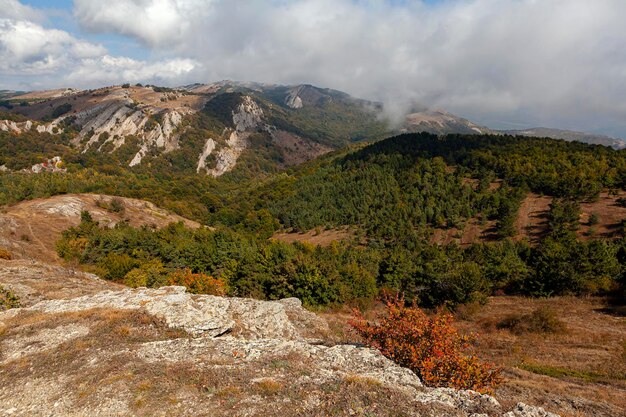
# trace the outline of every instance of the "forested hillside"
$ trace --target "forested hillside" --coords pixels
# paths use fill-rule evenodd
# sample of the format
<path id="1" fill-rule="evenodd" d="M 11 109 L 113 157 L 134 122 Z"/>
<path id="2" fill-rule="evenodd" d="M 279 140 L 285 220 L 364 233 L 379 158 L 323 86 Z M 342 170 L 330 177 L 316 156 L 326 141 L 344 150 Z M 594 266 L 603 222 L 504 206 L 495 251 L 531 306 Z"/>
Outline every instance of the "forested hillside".
<path id="1" fill-rule="evenodd" d="M 88 170 L 39 176 L 2 173 L 0 180 L 16 191 L 5 195 L 5 199 L 49 193 L 94 191 L 161 200 L 164 206 L 195 217 L 214 229 L 189 230 L 180 225 L 159 231 L 121 225 L 111 230 L 100 227 L 87 218 L 79 228 L 68 231 L 59 245 L 59 253 L 68 260 L 76 259 L 109 279 L 133 285 L 159 286 L 170 282 L 170 276 L 181 271 L 219 279 L 231 294 L 272 299 L 296 295 L 310 306 L 373 300 L 384 287 L 401 292 L 427 306 L 481 302 L 495 292 L 541 296 L 564 294 L 609 294 L 623 286 L 626 255 L 623 224 L 616 224 L 613 239 L 578 240 L 580 202 L 595 199 L 601 190 L 616 191 L 625 187 L 626 153 L 602 147 L 544 139 L 484 136 L 435 136 L 423 134 L 399 136 L 352 150 L 340 151 L 289 171 L 258 180 L 242 182 L 170 175 L 104 174 Z M 513 227 L 522 198 L 530 191 L 552 195 L 545 234 L 535 243 L 517 239 Z M 471 220 L 495 225 L 491 241 L 467 246 L 432 244 L 430 237 L 434 230 L 460 227 Z M 300 231 L 348 226 L 353 238 L 323 248 L 303 243 L 285 243 L 269 238 L 279 229 Z"/>

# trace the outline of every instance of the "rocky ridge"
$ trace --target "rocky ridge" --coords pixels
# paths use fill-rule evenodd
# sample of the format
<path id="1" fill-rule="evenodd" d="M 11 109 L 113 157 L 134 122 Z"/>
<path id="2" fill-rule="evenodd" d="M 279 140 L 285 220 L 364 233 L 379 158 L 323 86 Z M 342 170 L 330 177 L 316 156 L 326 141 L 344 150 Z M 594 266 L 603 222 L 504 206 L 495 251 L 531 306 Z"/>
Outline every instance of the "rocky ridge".
<path id="1" fill-rule="evenodd" d="M 79 91 L 72 90 L 70 94 L 51 95 L 46 92 L 28 94 L 11 98 L 18 100 L 26 98 L 36 100 L 39 95 L 43 97 L 27 107 L 20 107 L 15 111 L 33 120 L 18 122 L 7 120 L 0 120 L 0 130 L 20 134 L 34 129 L 41 133 L 60 134 L 69 128 L 79 130 L 78 134 L 72 141 L 73 145 L 83 152 L 91 150 L 112 153 L 124 145 L 130 136 L 138 139 L 139 149 L 128 165 L 133 166 L 140 164 L 143 158 L 152 150 L 162 153 L 167 153 L 178 148 L 179 128 L 186 117 L 195 113 L 204 105 L 206 97 L 195 95 L 188 95 L 183 91 L 171 90 L 163 92 L 145 87 L 109 87 L 97 90 Z M 66 113 L 50 121 L 50 110 L 59 108 L 63 106 L 69 106 Z"/>
<path id="2" fill-rule="evenodd" d="M 39 291 L 37 297 L 30 298 L 26 289 L 33 281 L 17 282 L 6 277 L 27 273 L 26 263 L 9 272 L 11 262 L 0 263 L 0 284 L 24 296 L 22 307 L 0 313 L 0 381 L 12 381 L 0 384 L 0 415 L 25 416 L 56 415 L 62 416 L 89 415 L 109 416 L 118 415 L 281 415 L 369 415 L 551 417 L 555 415 L 520 403 L 512 410 L 504 410 L 494 398 L 474 392 L 426 388 L 414 373 L 393 363 L 376 351 L 358 346 L 328 343 L 328 326 L 324 320 L 302 308 L 299 300 L 262 301 L 188 294 L 182 286 L 156 289 L 105 289 L 109 284 L 87 276 L 99 290 L 86 292 L 77 287 L 74 296 L 51 297 L 52 293 Z M 60 268 L 40 280 L 58 280 L 64 269 Z"/>
<path id="3" fill-rule="evenodd" d="M 405 123 L 400 132 L 426 132 L 439 135 L 443 135 L 452 133 L 469 134 L 497 134 L 493 130 L 476 124 L 470 121 L 441 110 L 423 110 L 423 111 L 412 113 L 406 116 Z"/>

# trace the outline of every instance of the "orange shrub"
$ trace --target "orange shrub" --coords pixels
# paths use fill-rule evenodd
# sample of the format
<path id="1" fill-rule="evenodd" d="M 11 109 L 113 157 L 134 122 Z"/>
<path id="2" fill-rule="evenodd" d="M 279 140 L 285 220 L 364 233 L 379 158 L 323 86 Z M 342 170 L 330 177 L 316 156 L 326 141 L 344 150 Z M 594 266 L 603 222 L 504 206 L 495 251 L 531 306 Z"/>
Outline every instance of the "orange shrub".
<path id="1" fill-rule="evenodd" d="M 384 355 L 398 364 L 415 372 L 427 386 L 475 390 L 487 394 L 502 381 L 500 369 L 479 361 L 478 357 L 464 353 L 470 348 L 471 337 L 459 334 L 458 330 L 452 325 L 453 316 L 441 310 L 434 317 L 429 317 L 419 308 L 405 307 L 403 298 L 386 299 L 387 314 L 378 318 L 377 323 L 368 323 L 357 310 L 350 324 L 363 339 L 368 346 L 378 349 Z"/>
<path id="2" fill-rule="evenodd" d="M 12 255 L 10 251 L 9 250 L 2 247 L 0 247 L 0 259 L 8 260 L 12 260 Z"/>
<path id="3" fill-rule="evenodd" d="M 194 273 L 189 269 L 174 271 L 167 277 L 169 285 L 185 286 L 189 292 L 196 294 L 207 294 L 219 296 L 224 296 L 227 292 L 227 286 L 224 280 L 200 273 Z"/>

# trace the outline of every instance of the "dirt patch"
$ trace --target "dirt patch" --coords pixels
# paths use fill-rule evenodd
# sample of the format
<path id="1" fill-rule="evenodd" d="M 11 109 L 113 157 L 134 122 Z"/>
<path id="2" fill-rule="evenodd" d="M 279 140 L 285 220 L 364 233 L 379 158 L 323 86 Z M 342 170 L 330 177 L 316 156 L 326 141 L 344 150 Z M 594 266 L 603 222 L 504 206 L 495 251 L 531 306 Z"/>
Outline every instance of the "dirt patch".
<path id="1" fill-rule="evenodd" d="M 462 230 L 457 228 L 441 229 L 434 229 L 431 238 L 432 243 L 440 245 L 446 245 L 451 243 L 455 243 L 464 246 L 468 246 L 474 243 L 481 242 L 487 242 L 494 241 L 498 239 L 495 229 L 495 221 L 489 221 L 482 223 L 476 219 L 470 219 Z"/>
<path id="2" fill-rule="evenodd" d="M 597 201 L 585 202 L 581 203 L 580 227 L 577 233 L 578 238 L 582 240 L 614 238 L 619 237 L 621 223 L 626 217 L 626 208 L 618 204 L 618 199 L 626 197 L 626 192 L 621 191 L 611 196 L 608 192 L 602 192 Z M 518 240 L 526 237 L 531 243 L 535 243 L 546 234 L 548 226 L 548 215 L 553 197 L 530 194 L 522 201 L 516 226 Z M 589 225 L 589 220 L 592 215 L 596 216 L 597 224 Z"/>
<path id="3" fill-rule="evenodd" d="M 33 259 L 49 262 L 59 262 L 55 247 L 63 231 L 80 223 L 80 213 L 84 210 L 89 211 L 94 219 L 101 224 L 111 227 L 123 221 L 128 221 L 130 225 L 136 227 L 145 226 L 164 227 L 171 223 L 182 221 L 190 228 L 199 228 L 200 224 L 159 208 L 150 202 L 134 199 L 91 194 L 69 194 L 49 198 L 26 201 L 7 208 L 0 215 L 0 245 L 8 248 L 16 259 Z M 122 205 L 115 211 L 110 211 L 111 202 L 114 198 Z"/>
<path id="4" fill-rule="evenodd" d="M 580 227 L 577 233 L 579 240 L 608 239 L 621 237 L 621 224 L 626 218 L 626 208 L 617 203 L 619 199 L 626 197 L 626 192 L 621 191 L 611 196 L 608 192 L 601 193 L 597 201 L 581 203 Z M 532 244 L 538 243 L 546 234 L 548 230 L 548 215 L 553 197 L 530 193 L 522 202 L 515 225 L 516 233 L 514 239 L 519 241 L 525 239 Z M 487 242 L 499 240 L 495 221 L 480 222 L 476 219 L 469 219 L 463 229 L 454 228 L 446 229 L 434 229 L 430 242 L 441 245 L 455 243 L 466 246 L 479 242 Z M 500 182 L 490 183 L 490 189 L 494 190 L 501 186 Z M 592 216 L 597 220 L 595 224 L 588 223 Z M 471 182 L 466 183 L 474 186 Z"/>
<path id="5" fill-rule="evenodd" d="M 626 208 L 618 204 L 618 199 L 626 197 L 626 191 L 621 191 L 615 195 L 604 192 L 600 194 L 598 201 L 582 203 L 581 206 L 581 219 L 580 217 L 581 226 L 578 234 L 580 238 L 585 239 L 610 238 L 618 237 L 621 222 L 626 219 Z M 590 226 L 589 221 L 593 214 L 597 219 L 597 224 Z"/>
<path id="6" fill-rule="evenodd" d="M 549 211 L 550 204 L 552 203 L 552 197 L 539 195 L 531 193 L 523 200 L 519 210 L 515 228 L 517 231 L 516 239 L 520 240 L 526 238 L 531 242 L 537 242 L 540 238 L 544 236 L 548 226 L 548 220 L 547 216 Z"/>
<path id="7" fill-rule="evenodd" d="M 355 236 L 354 232 L 347 229 L 332 229 L 328 230 L 322 230 L 320 231 L 312 230 L 305 233 L 283 232 L 279 232 L 273 235 L 272 239 L 274 239 L 288 243 L 301 242 L 308 243 L 312 245 L 325 247 L 329 246 L 334 242 L 338 242 L 353 239 Z"/>

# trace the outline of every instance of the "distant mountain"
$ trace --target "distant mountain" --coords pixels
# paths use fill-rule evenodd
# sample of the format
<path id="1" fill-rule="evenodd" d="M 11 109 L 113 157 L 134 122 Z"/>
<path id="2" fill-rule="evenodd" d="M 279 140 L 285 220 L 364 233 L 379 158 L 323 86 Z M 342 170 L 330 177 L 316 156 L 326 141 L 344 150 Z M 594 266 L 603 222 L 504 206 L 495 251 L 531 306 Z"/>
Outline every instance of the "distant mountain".
<path id="1" fill-rule="evenodd" d="M 0 130 L 19 134 L 30 132 L 64 136 L 78 153 L 97 156 L 104 163 L 111 162 L 138 168 L 151 165 L 168 166 L 170 170 L 204 172 L 217 177 L 235 169 L 242 157 L 248 173 L 272 171 L 309 160 L 358 140 L 382 138 L 388 133 L 387 125 L 379 119 L 376 104 L 352 98 L 345 93 L 307 85 L 283 86 L 224 81 L 211 84 L 195 84 L 175 89 L 151 86 L 126 85 L 81 91 L 69 89 L 35 92 L 9 97 L 0 120 Z"/>
<path id="2" fill-rule="evenodd" d="M 246 177 L 275 171 L 304 162 L 357 141 L 381 139 L 398 133 L 467 134 L 510 134 L 576 140 L 620 148 L 625 146 L 624 141 L 603 136 L 550 129 L 499 132 L 441 110 L 424 109 L 409 114 L 400 128 L 392 128 L 382 117 L 383 106 L 379 103 L 358 99 L 340 91 L 305 84 L 290 86 L 249 82 L 221 81 L 209 84 L 193 84 L 178 88 L 169 88 L 126 84 L 91 90 L 62 89 L 24 93 L 1 91 L 0 102 L 0 131 L 52 135 L 61 138 L 55 142 L 55 150 L 65 144 L 74 154 L 84 155 L 82 164 L 124 165 L 140 171 L 162 169 L 174 172 L 204 173 L 217 177 L 236 170 Z M 18 166 L 4 156 L 9 166 Z M 24 157 L 22 161 L 32 163 L 32 158 Z M 27 143 L 37 143 L 32 138 Z"/>
<path id="3" fill-rule="evenodd" d="M 577 141 L 585 143 L 602 145 L 612 147 L 616 149 L 622 149 L 626 148 L 626 141 L 622 139 L 614 138 L 608 136 L 574 131 L 546 128 L 531 128 L 533 129 L 503 131 L 504 134 L 527 136 L 534 137 L 547 137 L 557 139 L 562 139 L 568 141 Z"/>
<path id="4" fill-rule="evenodd" d="M 496 130 L 486 127 L 478 125 L 468 120 L 441 110 L 426 110 L 418 112 L 412 113 L 407 116 L 404 124 L 400 130 L 403 133 L 416 133 L 425 132 L 439 135 L 452 134 L 506 134 L 515 136 L 544 137 L 569 141 L 577 141 L 590 144 L 594 144 L 606 146 L 616 149 L 621 149 L 626 148 L 626 141 L 622 139 L 614 138 L 608 136 L 589 133 L 547 128 L 535 128 L 520 130 Z"/>
<path id="5" fill-rule="evenodd" d="M 399 130 L 403 133 L 418 133 L 425 132 L 438 135 L 453 134 L 496 134 L 496 132 L 486 127 L 478 125 L 468 120 L 440 110 L 423 110 L 423 111 L 412 113 L 406 116 L 404 126 Z"/>

